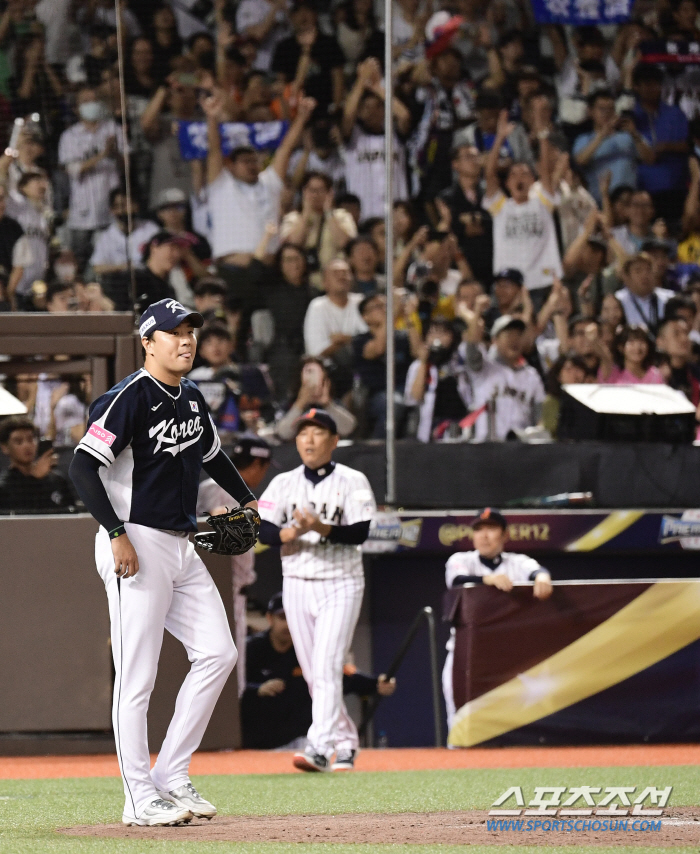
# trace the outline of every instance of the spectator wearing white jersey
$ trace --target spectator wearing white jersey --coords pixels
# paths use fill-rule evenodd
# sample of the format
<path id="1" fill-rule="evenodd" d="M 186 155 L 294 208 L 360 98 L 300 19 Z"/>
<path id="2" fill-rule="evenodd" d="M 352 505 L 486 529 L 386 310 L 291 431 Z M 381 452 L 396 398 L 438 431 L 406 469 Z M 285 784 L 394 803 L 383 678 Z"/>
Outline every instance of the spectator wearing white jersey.
<path id="1" fill-rule="evenodd" d="M 296 117 L 269 166 L 261 172 L 257 151 L 248 146 L 241 146 L 234 149 L 228 158 L 222 152 L 219 126 L 222 116 L 223 101 L 219 92 L 206 98 L 202 104 L 207 117 L 208 139 L 207 178 L 209 205 L 212 224 L 212 250 L 214 258 L 220 265 L 220 274 L 225 277 L 230 268 L 247 267 L 265 232 L 265 226 L 270 222 L 278 224 L 280 214 L 280 199 L 291 153 L 299 141 L 303 128 L 317 104 L 312 98 L 303 98 L 299 105 Z"/>
<path id="2" fill-rule="evenodd" d="M 385 188 L 384 139 L 384 106 L 385 94 L 381 79 L 381 69 L 377 60 L 371 57 L 359 65 L 355 84 L 345 101 L 341 127 L 341 132 L 344 140 L 343 155 L 346 166 L 346 188 L 349 193 L 356 195 L 360 198 L 363 218 L 384 215 Z M 404 146 L 395 132 L 394 145 L 394 180 L 393 184 L 395 200 L 407 198 L 406 163 Z M 395 97 L 391 105 L 397 134 L 405 135 L 410 131 L 411 115 L 406 106 Z"/>
<path id="3" fill-rule="evenodd" d="M 484 325 L 478 311 L 462 312 L 467 325 L 465 340 L 461 346 L 466 361 L 467 375 L 472 387 L 474 412 L 484 408 L 474 423 L 474 441 L 505 441 L 512 431 L 534 426 L 540 421 L 545 394 L 543 383 L 538 373 L 524 358 L 526 324 L 522 319 L 507 315 L 500 317 L 494 324 L 491 330 L 493 345 L 490 355 L 485 354 L 482 346 Z M 485 409 L 492 400 L 494 405 L 493 422 L 493 433 L 489 435 L 489 415 Z"/>
<path id="4" fill-rule="evenodd" d="M 539 185 L 535 188 L 535 175 L 527 163 L 515 162 L 509 167 L 506 182 L 509 198 L 501 190 L 498 173 L 499 151 L 513 128 L 504 110 L 500 114 L 494 143 L 487 156 L 485 166 L 486 192 L 482 203 L 493 219 L 493 272 L 514 266 L 522 271 L 526 288 L 532 292 L 536 310 L 540 307 L 555 276 L 562 277 L 562 268 L 553 216 L 556 200 L 548 129 L 542 129 L 547 106 L 545 98 L 534 98 L 533 103 L 533 122 L 535 131 L 540 142 Z"/>
<path id="5" fill-rule="evenodd" d="M 6 185 L 10 192 L 17 190 L 18 182 L 24 173 L 34 171 L 40 168 L 38 164 L 45 152 L 42 132 L 37 125 L 25 125 L 24 130 L 20 133 L 16 151 L 7 148 L 0 158 L 0 178 Z M 49 188 L 49 204 L 51 197 Z"/>
<path id="6" fill-rule="evenodd" d="M 122 157 L 120 152 L 121 140 L 121 131 L 113 119 L 109 118 L 105 105 L 99 100 L 94 89 L 86 87 L 78 91 L 77 102 L 80 120 L 61 134 L 58 155 L 59 162 L 66 170 L 70 179 L 70 197 L 68 221 L 70 247 L 75 254 L 81 269 L 90 256 L 95 232 L 108 226 L 110 222 L 109 192 L 119 186 Z"/>
<path id="7" fill-rule="evenodd" d="M 7 201 L 7 213 L 21 225 L 31 251 L 31 262 L 24 267 L 22 276 L 16 286 L 16 295 L 23 300 L 29 292 L 34 281 L 45 277 L 48 265 L 49 251 L 49 243 L 52 231 L 52 213 L 46 203 L 48 191 L 48 179 L 44 171 L 24 172 L 18 183 L 18 190 L 9 194 Z"/>
<path id="8" fill-rule="evenodd" d="M 19 283 L 23 277 L 24 271 L 32 262 L 31 247 L 21 225 L 14 219 L 6 214 L 8 193 L 5 187 L 0 184 L 0 266 L 5 272 L 7 279 L 5 290 L 7 301 L 11 308 L 18 308 L 18 302 L 15 292 Z"/>

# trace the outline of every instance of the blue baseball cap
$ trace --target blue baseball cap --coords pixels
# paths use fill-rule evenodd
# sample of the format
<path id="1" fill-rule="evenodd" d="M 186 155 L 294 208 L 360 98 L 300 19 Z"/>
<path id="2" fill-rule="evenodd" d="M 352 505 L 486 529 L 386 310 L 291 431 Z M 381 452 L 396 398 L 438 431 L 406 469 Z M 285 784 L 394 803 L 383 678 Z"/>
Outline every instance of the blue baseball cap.
<path id="1" fill-rule="evenodd" d="M 194 328 L 201 328 L 205 322 L 201 314 L 193 312 L 186 308 L 176 300 L 167 298 L 152 304 L 142 314 L 139 321 L 139 334 L 142 339 L 155 331 L 168 331 L 175 328 L 184 321 L 188 319 Z"/>

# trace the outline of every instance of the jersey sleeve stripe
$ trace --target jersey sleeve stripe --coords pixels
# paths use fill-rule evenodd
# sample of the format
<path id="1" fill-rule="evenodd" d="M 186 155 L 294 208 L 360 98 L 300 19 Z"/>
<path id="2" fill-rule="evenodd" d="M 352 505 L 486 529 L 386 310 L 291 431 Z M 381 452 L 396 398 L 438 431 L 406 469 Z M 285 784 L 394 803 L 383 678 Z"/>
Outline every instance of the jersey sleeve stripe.
<path id="1" fill-rule="evenodd" d="M 202 457 L 203 464 L 212 460 L 216 456 L 221 448 L 221 441 L 210 414 L 209 417 L 214 437 L 214 441 L 212 446 L 208 453 Z"/>
<path id="2" fill-rule="evenodd" d="M 80 450 L 82 450 L 90 454 L 96 458 L 108 468 L 113 463 L 115 458 L 107 448 L 104 452 L 98 449 L 87 442 L 85 438 L 76 446 L 74 453 Z"/>

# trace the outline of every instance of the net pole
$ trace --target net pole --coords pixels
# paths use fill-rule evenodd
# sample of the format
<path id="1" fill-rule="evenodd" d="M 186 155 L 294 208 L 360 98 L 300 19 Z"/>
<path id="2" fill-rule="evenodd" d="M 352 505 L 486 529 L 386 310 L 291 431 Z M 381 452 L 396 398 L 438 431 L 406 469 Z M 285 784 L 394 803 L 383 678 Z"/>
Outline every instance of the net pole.
<path id="1" fill-rule="evenodd" d="M 387 320 L 386 367 L 386 439 L 385 443 L 386 457 L 386 505 L 393 505 L 396 501 L 396 476 L 395 453 L 396 429 L 394 404 L 395 386 L 394 298 L 393 283 L 394 242 L 393 227 L 393 167 L 394 143 L 392 103 L 393 99 L 393 73 L 392 40 L 393 20 L 391 0 L 385 0 L 385 38 L 384 69 L 385 87 L 384 118 L 385 206 L 386 251 L 385 256 Z"/>
<path id="2" fill-rule="evenodd" d="M 135 311 L 136 303 L 136 288 L 135 269 L 131 253 L 129 239 L 133 230 L 131 178 L 131 173 L 129 153 L 127 106 L 126 99 L 124 72 L 124 40 L 123 23 L 120 8 L 120 0 L 115 0 L 115 8 L 117 39 L 119 90 L 121 115 L 122 119 L 121 128 L 124 169 L 125 194 L 127 209 L 126 253 L 129 276 L 130 299 L 133 311 Z"/>

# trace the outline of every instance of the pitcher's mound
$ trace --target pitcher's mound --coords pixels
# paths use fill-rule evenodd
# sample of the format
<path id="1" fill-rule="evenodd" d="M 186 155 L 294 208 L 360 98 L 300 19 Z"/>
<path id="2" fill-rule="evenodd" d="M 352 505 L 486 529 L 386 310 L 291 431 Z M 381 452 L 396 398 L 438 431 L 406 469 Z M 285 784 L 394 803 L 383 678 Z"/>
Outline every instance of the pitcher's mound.
<path id="1" fill-rule="evenodd" d="M 60 832 L 68 835 L 169 840 L 249 842 L 271 841 L 305 843 L 318 842 L 392 844 L 515 844 L 531 846 L 560 845 L 652 846 L 657 847 L 691 846 L 700 847 L 700 811 L 696 808 L 676 808 L 661 818 L 661 830 L 654 830 L 649 823 L 660 820 L 627 817 L 627 831 L 623 830 L 625 818 L 597 817 L 571 820 L 578 822 L 576 829 L 554 829 L 554 824 L 533 826 L 544 819 L 532 819 L 532 829 L 506 829 L 505 821 L 498 830 L 484 811 L 445 812 L 441 813 L 370 814 L 258 816 L 218 816 L 210 822 L 200 820 L 183 827 L 168 828 L 126 827 L 120 824 L 63 828 Z M 601 822 L 592 829 L 584 829 L 584 822 Z M 522 817 L 523 828 L 531 817 Z M 645 822 L 632 829 L 633 821 Z"/>

